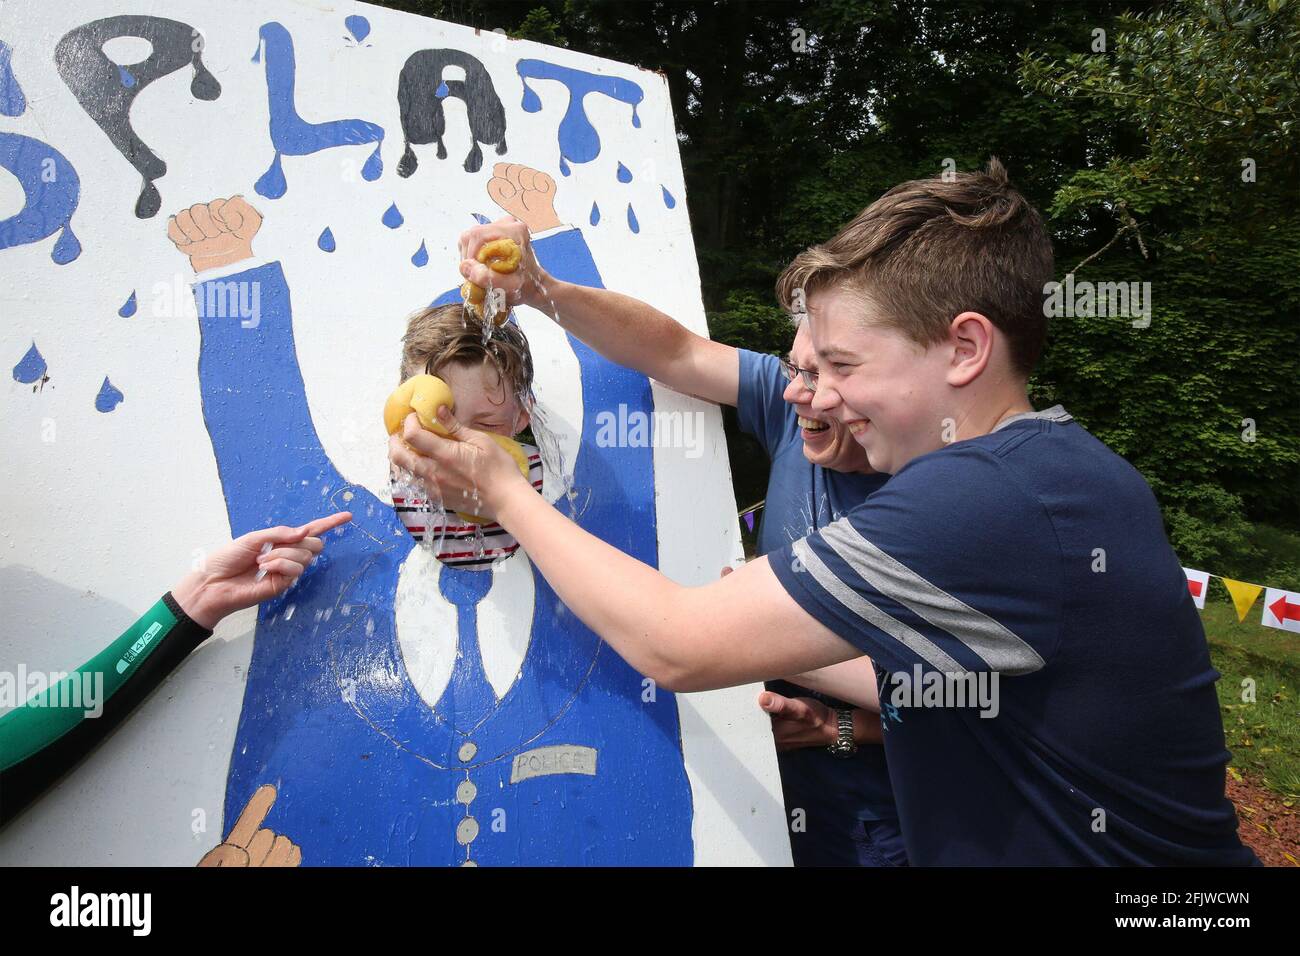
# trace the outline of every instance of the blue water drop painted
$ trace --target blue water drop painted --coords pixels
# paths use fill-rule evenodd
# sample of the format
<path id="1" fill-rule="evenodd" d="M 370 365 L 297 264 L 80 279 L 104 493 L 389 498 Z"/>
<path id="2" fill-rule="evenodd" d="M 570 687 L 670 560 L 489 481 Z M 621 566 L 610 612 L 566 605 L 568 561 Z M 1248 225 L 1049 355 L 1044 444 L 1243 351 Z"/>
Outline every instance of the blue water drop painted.
<path id="1" fill-rule="evenodd" d="M 287 191 L 287 182 L 282 169 L 281 154 L 277 152 L 270 167 L 255 183 L 255 191 L 266 198 L 277 199 L 282 197 Z"/>
<path id="2" fill-rule="evenodd" d="M 371 27 L 367 18 L 360 15 L 352 15 L 345 18 L 345 26 L 356 40 L 358 42 L 363 41 L 370 33 Z"/>
<path id="3" fill-rule="evenodd" d="M 434 93 L 435 97 L 439 99 L 447 98 L 450 91 L 445 80 L 439 84 Z"/>
<path id="4" fill-rule="evenodd" d="M 590 215 L 590 224 L 594 226 L 598 225 L 600 218 L 600 212 L 597 203 L 593 201 L 593 203 Z"/>
<path id="5" fill-rule="evenodd" d="M 119 77 L 120 81 L 124 87 L 129 89 L 134 87 L 136 83 L 135 77 L 123 66 L 119 64 Z"/>
<path id="6" fill-rule="evenodd" d="M 564 157 L 560 156 L 559 167 L 562 174 L 567 177 L 571 172 L 570 168 Z"/>
<path id="7" fill-rule="evenodd" d="M 419 268 L 427 265 L 429 258 L 425 242 L 422 241 L 419 248 L 411 259 L 412 264 Z"/>
<path id="8" fill-rule="evenodd" d="M 528 85 L 526 81 L 523 83 L 524 93 L 522 103 L 522 108 L 527 112 L 533 113 L 542 110 L 542 105 L 539 96 Z"/>
<path id="9" fill-rule="evenodd" d="M 633 103 L 632 112 L 632 124 L 634 128 L 641 128 L 641 121 L 637 111 L 637 105 Z"/>
<path id="10" fill-rule="evenodd" d="M 627 209 L 627 219 L 629 227 L 634 234 L 639 232 L 639 224 L 631 203 L 629 203 Z"/>
<path id="11" fill-rule="evenodd" d="M 69 224 L 63 230 L 52 251 L 51 258 L 56 264 L 65 265 L 75 260 L 81 253 L 82 247 Z"/>
<path id="12" fill-rule="evenodd" d="M 625 165 L 618 161 L 617 168 L 617 178 L 620 183 L 628 183 L 632 181 L 632 175 Z"/>
<path id="13" fill-rule="evenodd" d="M 0 115 L 9 116 L 19 116 L 26 110 L 26 100 L 24 95 L 11 66 L 11 48 L 4 42 L 0 40 Z"/>
<path id="14" fill-rule="evenodd" d="M 331 253 L 335 251 L 336 247 L 336 243 L 331 229 L 327 226 L 320 235 L 317 242 L 318 248 L 327 253 Z"/>
<path id="15" fill-rule="evenodd" d="M 136 292 L 133 290 L 129 297 L 120 309 L 118 313 L 120 317 L 129 318 L 135 314 L 137 310 L 137 299 Z"/>
<path id="16" fill-rule="evenodd" d="M 364 180 L 369 181 L 375 181 L 382 175 L 383 169 L 383 164 L 381 154 L 380 145 L 377 144 L 374 150 L 363 166 L 361 173 Z"/>
<path id="17" fill-rule="evenodd" d="M 672 195 L 666 188 L 661 185 L 663 200 L 666 207 L 670 209 L 675 208 L 676 202 L 675 198 Z"/>
<path id="18" fill-rule="evenodd" d="M 490 222 L 489 218 L 479 213 L 476 212 L 471 214 L 476 221 L 480 224 L 487 224 Z"/>
<path id="19" fill-rule="evenodd" d="M 394 202 L 383 215 L 382 220 L 383 224 L 391 229 L 395 229 L 401 226 L 404 221 L 404 219 Z"/>
<path id="20" fill-rule="evenodd" d="M 124 398 L 123 393 L 111 384 L 107 375 L 95 400 L 95 406 L 98 411 L 105 413 L 113 411 Z"/>
<path id="21" fill-rule="evenodd" d="M 33 341 L 32 345 L 25 355 L 13 369 L 13 378 L 17 381 L 24 384 L 31 384 L 40 380 L 47 370 L 47 364 Z"/>

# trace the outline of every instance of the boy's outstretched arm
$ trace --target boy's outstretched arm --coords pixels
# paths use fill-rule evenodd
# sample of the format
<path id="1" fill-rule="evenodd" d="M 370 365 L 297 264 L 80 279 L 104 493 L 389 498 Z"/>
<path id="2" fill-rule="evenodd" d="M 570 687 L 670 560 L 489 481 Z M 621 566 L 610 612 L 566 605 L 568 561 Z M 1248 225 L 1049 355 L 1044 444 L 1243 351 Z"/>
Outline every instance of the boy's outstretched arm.
<path id="1" fill-rule="evenodd" d="M 490 285 L 505 292 L 509 305 L 524 304 L 542 311 L 609 360 L 640 372 L 678 391 L 711 401 L 734 406 L 738 401 L 739 361 L 737 350 L 699 335 L 648 304 L 621 293 L 557 279 L 543 267 L 533 249 L 527 226 L 512 218 L 474 227 L 461 235 L 460 244 L 465 256 L 461 271 L 464 277 L 486 288 Z M 511 237 L 522 247 L 522 267 L 514 274 L 500 275 L 473 259 L 481 245 L 493 238 Z"/>

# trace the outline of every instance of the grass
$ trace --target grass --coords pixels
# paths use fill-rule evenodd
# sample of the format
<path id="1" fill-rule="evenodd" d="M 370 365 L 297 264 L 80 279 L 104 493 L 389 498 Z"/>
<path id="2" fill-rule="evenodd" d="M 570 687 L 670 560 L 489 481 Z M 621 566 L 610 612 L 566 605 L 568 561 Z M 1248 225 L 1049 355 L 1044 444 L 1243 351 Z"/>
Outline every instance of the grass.
<path id="1" fill-rule="evenodd" d="M 1202 618 L 1214 665 L 1222 674 L 1218 690 L 1228 748 L 1233 754 L 1228 771 L 1236 776 L 1248 771 L 1252 778 L 1287 799 L 1300 800 L 1300 635 L 1261 626 L 1262 594 L 1242 623 L 1238 621 L 1225 588 L 1219 580 L 1213 579 Z M 1253 701 L 1248 699 L 1244 681 L 1254 681 Z"/>

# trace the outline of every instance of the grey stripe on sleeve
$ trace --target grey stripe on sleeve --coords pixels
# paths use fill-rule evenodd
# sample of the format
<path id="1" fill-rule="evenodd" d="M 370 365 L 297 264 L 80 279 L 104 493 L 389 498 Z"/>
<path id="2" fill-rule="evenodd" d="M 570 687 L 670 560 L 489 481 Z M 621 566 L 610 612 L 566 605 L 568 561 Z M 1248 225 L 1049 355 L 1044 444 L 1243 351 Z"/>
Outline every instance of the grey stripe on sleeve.
<path id="1" fill-rule="evenodd" d="M 809 574 L 832 596 L 857 616 L 894 638 L 939 671 L 947 673 L 959 673 L 967 670 L 925 636 L 884 612 L 841 581 L 808 546 L 805 538 L 793 543 L 792 551 Z"/>
<path id="2" fill-rule="evenodd" d="M 1046 664 L 1039 654 L 1020 637 L 992 618 L 973 608 L 922 577 L 867 540 L 844 518 L 822 529 L 821 538 L 872 587 L 907 607 L 923 619 L 949 633 L 964 644 L 993 670 L 1012 676 L 1034 672 Z"/>

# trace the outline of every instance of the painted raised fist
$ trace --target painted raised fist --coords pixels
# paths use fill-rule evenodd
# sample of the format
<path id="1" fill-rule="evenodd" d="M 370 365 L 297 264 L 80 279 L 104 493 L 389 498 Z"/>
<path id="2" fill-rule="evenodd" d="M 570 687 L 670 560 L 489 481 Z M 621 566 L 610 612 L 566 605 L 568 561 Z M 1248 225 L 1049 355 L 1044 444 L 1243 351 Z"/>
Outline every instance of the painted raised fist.
<path id="1" fill-rule="evenodd" d="M 218 198 L 206 203 L 198 203 L 171 216 L 168 221 L 167 234 L 179 250 L 188 256 L 195 273 L 252 258 L 252 241 L 262 222 L 262 216 L 239 194 L 227 200 Z"/>

